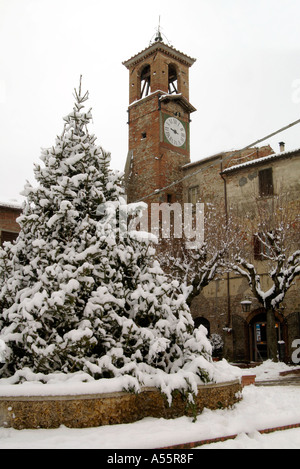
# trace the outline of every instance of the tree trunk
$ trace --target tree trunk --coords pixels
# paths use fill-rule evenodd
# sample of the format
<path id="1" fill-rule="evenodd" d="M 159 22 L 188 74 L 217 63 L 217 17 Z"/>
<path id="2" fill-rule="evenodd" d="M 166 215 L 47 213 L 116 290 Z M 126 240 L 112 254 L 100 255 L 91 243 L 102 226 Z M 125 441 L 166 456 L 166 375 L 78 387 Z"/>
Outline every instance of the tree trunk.
<path id="1" fill-rule="evenodd" d="M 268 358 L 276 362 L 278 361 L 278 353 L 277 340 L 276 323 L 274 310 L 271 308 L 267 310 L 267 348 Z"/>

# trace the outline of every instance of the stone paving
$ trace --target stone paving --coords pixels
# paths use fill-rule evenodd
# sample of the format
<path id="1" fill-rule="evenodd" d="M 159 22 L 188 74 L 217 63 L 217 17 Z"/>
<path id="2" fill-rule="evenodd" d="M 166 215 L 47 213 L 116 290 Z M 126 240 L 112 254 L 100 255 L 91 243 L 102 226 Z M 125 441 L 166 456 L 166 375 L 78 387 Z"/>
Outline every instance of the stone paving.
<path id="1" fill-rule="evenodd" d="M 289 376 L 287 377 L 283 377 L 276 380 L 275 380 L 255 381 L 255 386 L 287 386 L 291 385 L 296 386 L 300 386 L 300 376 L 296 376 L 292 377 L 293 376 Z"/>
<path id="2" fill-rule="evenodd" d="M 255 385 L 258 386 L 290 386 L 288 385 L 299 386 L 300 384 L 300 368 L 289 371 L 287 371 L 279 373 L 279 375 L 278 379 L 268 380 L 259 380 L 255 381 Z"/>

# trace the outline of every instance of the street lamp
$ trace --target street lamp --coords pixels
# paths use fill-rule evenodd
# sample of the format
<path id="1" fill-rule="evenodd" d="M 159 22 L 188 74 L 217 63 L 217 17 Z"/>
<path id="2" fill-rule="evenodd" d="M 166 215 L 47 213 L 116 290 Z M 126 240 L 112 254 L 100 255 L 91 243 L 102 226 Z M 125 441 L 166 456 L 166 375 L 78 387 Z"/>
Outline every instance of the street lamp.
<path id="1" fill-rule="evenodd" d="M 241 300 L 242 310 L 244 312 L 250 312 L 251 304 L 252 304 L 251 300 L 243 300 L 242 302 Z"/>

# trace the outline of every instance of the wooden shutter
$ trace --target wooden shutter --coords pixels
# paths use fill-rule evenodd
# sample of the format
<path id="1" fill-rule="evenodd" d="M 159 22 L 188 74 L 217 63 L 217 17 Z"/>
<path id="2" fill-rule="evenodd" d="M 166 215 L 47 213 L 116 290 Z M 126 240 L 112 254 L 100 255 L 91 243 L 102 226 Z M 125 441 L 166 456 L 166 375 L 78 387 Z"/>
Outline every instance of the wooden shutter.
<path id="1" fill-rule="evenodd" d="M 254 234 L 253 239 L 254 255 L 254 259 L 257 260 L 262 260 L 261 246 L 261 242 L 258 236 Z"/>
<path id="2" fill-rule="evenodd" d="M 259 171 L 259 192 L 260 196 L 269 196 L 273 195 L 273 181 L 272 168 L 269 168 Z"/>
<path id="3" fill-rule="evenodd" d="M 13 242 L 18 237 L 18 233 L 5 231 L 2 230 L 1 233 L 1 245 L 3 245 L 3 243 L 9 241 L 9 242 Z"/>
<path id="4" fill-rule="evenodd" d="M 195 205 L 198 201 L 198 186 L 194 186 L 194 187 L 189 188 L 188 193 L 188 202 L 193 204 Z"/>

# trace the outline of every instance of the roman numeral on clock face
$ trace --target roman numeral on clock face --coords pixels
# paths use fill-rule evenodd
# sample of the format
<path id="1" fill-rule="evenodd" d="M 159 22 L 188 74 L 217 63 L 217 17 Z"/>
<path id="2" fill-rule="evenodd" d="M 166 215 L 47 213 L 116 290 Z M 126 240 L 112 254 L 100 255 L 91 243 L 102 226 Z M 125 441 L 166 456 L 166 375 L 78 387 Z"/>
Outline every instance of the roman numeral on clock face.
<path id="1" fill-rule="evenodd" d="M 185 129 L 183 125 L 178 119 L 171 117 L 170 117 L 165 120 L 164 127 L 164 132 L 166 137 L 169 142 L 170 143 L 175 146 L 180 147 L 185 143 L 186 139 L 186 134 Z"/>

